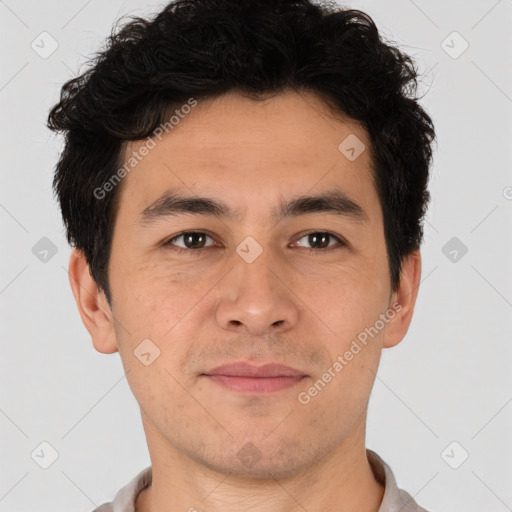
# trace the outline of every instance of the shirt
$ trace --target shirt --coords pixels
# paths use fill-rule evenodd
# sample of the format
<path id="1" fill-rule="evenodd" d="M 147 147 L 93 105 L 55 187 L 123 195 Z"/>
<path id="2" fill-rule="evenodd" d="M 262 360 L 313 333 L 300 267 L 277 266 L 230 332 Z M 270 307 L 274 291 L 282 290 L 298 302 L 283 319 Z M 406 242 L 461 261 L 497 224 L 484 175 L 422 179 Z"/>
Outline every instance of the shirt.
<path id="1" fill-rule="evenodd" d="M 429 512 L 418 505 L 407 492 L 398 488 L 395 478 L 391 469 L 373 450 L 366 449 L 371 468 L 377 481 L 385 487 L 383 499 L 377 512 Z M 118 491 L 112 502 L 105 503 L 92 512 L 135 512 L 135 502 L 139 493 L 151 484 L 152 478 L 152 468 L 149 466 L 140 472 L 126 485 Z"/>

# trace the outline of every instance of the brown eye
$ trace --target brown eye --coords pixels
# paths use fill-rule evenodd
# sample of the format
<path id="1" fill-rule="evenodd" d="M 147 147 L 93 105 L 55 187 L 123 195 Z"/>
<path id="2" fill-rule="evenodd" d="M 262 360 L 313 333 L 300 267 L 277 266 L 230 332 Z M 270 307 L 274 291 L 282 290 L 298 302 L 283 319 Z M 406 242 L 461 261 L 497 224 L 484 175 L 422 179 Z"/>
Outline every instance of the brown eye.
<path id="1" fill-rule="evenodd" d="M 169 240 L 165 245 L 175 245 L 180 248 L 193 250 L 196 249 L 201 249 L 210 246 L 214 244 L 206 245 L 206 240 L 211 237 L 205 233 L 201 232 L 184 232 Z M 174 243 L 181 238 L 183 240 L 182 245 Z"/>
<path id="2" fill-rule="evenodd" d="M 312 247 L 305 247 L 313 250 L 318 249 L 324 249 L 329 248 L 335 246 L 337 242 L 340 245 L 345 245 L 343 241 L 338 237 L 330 233 L 326 232 L 312 232 L 305 235 L 295 243 L 302 247 L 302 245 L 298 243 L 305 238 L 307 243 Z"/>

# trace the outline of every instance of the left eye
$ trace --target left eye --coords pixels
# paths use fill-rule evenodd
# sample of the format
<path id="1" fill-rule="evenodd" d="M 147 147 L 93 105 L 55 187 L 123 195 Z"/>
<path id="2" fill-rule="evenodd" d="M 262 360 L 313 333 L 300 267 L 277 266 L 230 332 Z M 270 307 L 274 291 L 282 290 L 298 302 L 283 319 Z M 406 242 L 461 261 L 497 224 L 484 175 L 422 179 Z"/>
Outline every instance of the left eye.
<path id="1" fill-rule="evenodd" d="M 210 236 L 205 233 L 201 232 L 184 232 L 174 237 L 165 243 L 168 245 L 176 245 L 181 248 L 186 249 L 201 249 L 205 247 L 208 247 L 215 244 L 205 245 L 206 238 L 210 238 L 212 240 Z M 175 244 L 174 242 L 179 239 L 183 239 L 183 245 Z"/>
<path id="2" fill-rule="evenodd" d="M 345 245 L 343 241 L 338 237 L 330 233 L 326 232 L 313 232 L 305 235 L 296 242 L 294 243 L 300 246 L 299 242 L 304 239 L 307 239 L 307 243 L 317 247 L 309 247 L 309 249 L 324 249 L 333 246 L 328 242 L 331 241 L 337 242 L 340 245 Z"/>

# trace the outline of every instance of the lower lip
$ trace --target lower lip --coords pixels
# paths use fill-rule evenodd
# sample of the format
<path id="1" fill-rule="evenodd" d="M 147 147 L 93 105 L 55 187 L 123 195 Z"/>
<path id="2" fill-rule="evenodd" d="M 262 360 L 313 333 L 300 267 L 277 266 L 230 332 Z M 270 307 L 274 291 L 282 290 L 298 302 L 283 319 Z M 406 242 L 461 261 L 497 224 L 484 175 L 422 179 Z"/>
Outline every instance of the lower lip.
<path id="1" fill-rule="evenodd" d="M 268 377 L 245 377 L 221 375 L 207 375 L 208 378 L 232 390 L 241 392 L 262 393 L 269 393 L 286 389 L 300 382 L 305 376 L 289 377 L 290 376 Z"/>

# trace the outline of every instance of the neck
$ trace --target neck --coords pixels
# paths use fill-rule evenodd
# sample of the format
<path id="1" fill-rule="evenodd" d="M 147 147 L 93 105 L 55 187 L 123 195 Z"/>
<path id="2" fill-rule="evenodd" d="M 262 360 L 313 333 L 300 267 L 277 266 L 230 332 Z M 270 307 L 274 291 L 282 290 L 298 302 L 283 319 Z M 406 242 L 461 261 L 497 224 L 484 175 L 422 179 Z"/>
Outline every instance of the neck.
<path id="1" fill-rule="evenodd" d="M 282 478 L 249 478 L 222 473 L 211 469 L 176 450 L 157 436 L 145 422 L 145 427 L 152 464 L 152 484 L 140 493 L 136 503 L 136 512 L 155 512 L 161 510 L 172 512 L 233 512 L 243 510 L 258 512 L 322 511 L 326 510 L 370 512 L 378 512 L 384 493 L 384 487 L 376 481 L 367 457 L 364 439 L 365 421 L 355 432 L 329 453 L 298 473 Z"/>

